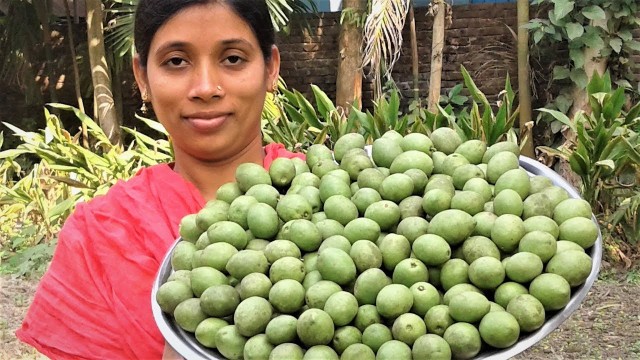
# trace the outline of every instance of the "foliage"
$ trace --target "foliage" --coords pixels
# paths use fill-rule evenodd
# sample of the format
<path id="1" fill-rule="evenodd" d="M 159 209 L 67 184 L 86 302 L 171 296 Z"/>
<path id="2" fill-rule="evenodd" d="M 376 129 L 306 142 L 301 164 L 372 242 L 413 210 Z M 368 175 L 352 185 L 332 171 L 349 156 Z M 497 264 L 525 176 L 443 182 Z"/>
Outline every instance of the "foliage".
<path id="1" fill-rule="evenodd" d="M 590 75 L 585 70 L 585 64 L 593 59 L 586 59 L 585 49 L 593 50 L 597 60 L 606 59 L 613 78 L 618 85 L 630 88 L 636 81 L 633 74 L 634 64 L 632 55 L 640 52 L 640 42 L 634 40 L 632 32 L 640 25 L 640 4 L 635 0 L 534 0 L 532 5 L 544 5 L 543 9 L 550 7 L 546 18 L 534 18 L 525 26 L 532 32 L 534 44 L 538 45 L 545 41 L 549 44 L 560 43 L 566 44 L 569 54 L 569 63 L 555 66 L 553 70 L 553 81 L 561 81 L 567 79 L 581 89 L 586 88 Z M 559 97 L 555 107 L 564 112 L 572 104 L 572 99 L 566 95 Z"/>
<path id="2" fill-rule="evenodd" d="M 400 94 L 396 88 L 392 87 L 375 102 L 372 110 L 362 111 L 353 107 L 347 117 L 334 105 L 326 94 L 315 85 L 311 86 L 315 101 L 315 106 L 301 93 L 296 90 L 290 91 L 281 85 L 279 95 L 275 96 L 272 107 L 268 100 L 266 110 L 263 114 L 263 132 L 266 142 L 281 142 L 289 149 L 298 150 L 307 148 L 312 144 L 323 143 L 330 147 L 337 138 L 349 132 L 360 132 L 370 144 L 387 131 L 393 130 L 403 134 L 414 132 L 429 134 L 436 128 L 446 126 L 454 128 L 465 139 L 481 139 L 491 144 L 507 139 L 515 142 L 516 136 L 513 125 L 518 115 L 518 108 L 514 108 L 515 95 L 507 76 L 505 87 L 497 104 L 491 104 L 475 84 L 463 66 L 464 85 L 472 96 L 472 113 L 461 107 L 468 98 L 462 95 L 463 85 L 456 86 L 450 93 L 450 103 L 441 103 L 438 113 L 433 113 L 421 106 L 421 102 L 414 100 L 409 106 L 407 113 L 403 113 L 400 108 Z"/>
<path id="3" fill-rule="evenodd" d="M 608 220 L 617 225 L 623 220 L 628 225 L 627 230 L 637 233 L 637 221 L 638 209 L 637 194 L 640 190 L 636 178 L 636 174 L 640 166 L 640 140 L 637 133 L 640 128 L 640 102 L 627 112 L 622 109 L 626 100 L 624 87 L 613 88 L 609 72 L 602 77 L 595 75 L 587 87 L 589 97 L 590 113 L 578 112 L 572 120 L 559 111 L 548 109 L 539 109 L 552 116 L 577 134 L 577 138 L 573 146 L 556 149 L 549 147 L 538 148 L 548 154 L 559 157 L 569 162 L 571 168 L 581 179 L 580 189 L 583 197 L 590 202 L 595 213 L 603 213 L 608 217 L 615 212 Z"/>
<path id="4" fill-rule="evenodd" d="M 469 98 L 462 94 L 463 84 L 458 84 L 451 88 L 448 93 L 440 95 L 440 104 L 443 105 L 450 104 L 454 106 L 462 107 L 467 102 Z"/>
<path id="5" fill-rule="evenodd" d="M 519 106 L 514 109 L 515 94 L 511 86 L 508 74 L 505 81 L 505 88 L 501 93 L 501 97 L 497 104 L 497 112 L 494 112 L 492 105 L 474 82 L 466 69 L 462 65 L 461 70 L 465 86 L 469 92 L 472 99 L 471 109 L 470 114 L 463 110 L 459 113 L 457 119 L 450 119 L 451 126 L 455 128 L 464 135 L 465 139 L 481 139 L 489 145 L 508 139 L 514 140 L 516 136 L 513 126 L 519 115 Z M 448 113 L 448 117 L 455 116 Z M 521 143 L 526 142 L 522 138 Z"/>
<path id="6" fill-rule="evenodd" d="M 295 150 L 306 148 L 312 144 L 324 143 L 354 130 L 355 126 L 352 120 L 347 122 L 344 115 L 321 89 L 315 85 L 311 85 L 316 104 L 315 108 L 303 94 L 296 90 L 289 90 L 282 86 L 279 94 L 275 96 L 273 104 L 277 108 L 263 114 L 263 135 L 266 142 L 278 142 L 284 144 L 288 149 Z"/>
<path id="7" fill-rule="evenodd" d="M 135 9 L 139 0 L 104 0 L 106 6 L 109 19 L 107 29 L 107 36 L 106 40 L 112 50 L 117 54 L 122 57 L 133 54 L 133 36 Z M 314 12 L 318 9 L 311 0 L 268 0 L 266 1 L 271 17 L 272 23 L 277 32 L 286 31 L 292 14 Z"/>
<path id="8" fill-rule="evenodd" d="M 42 273 L 52 254 L 57 240 L 57 234 L 62 223 L 73 207 L 78 196 L 70 194 L 67 186 L 62 186 L 46 174 L 52 172 L 42 164 L 35 165 L 30 173 L 12 186 L 1 185 L 2 195 L 0 199 L 0 227 L 3 236 L 0 240 L 2 255 L 0 259 L 0 272 L 10 272 L 19 276 L 34 272 Z"/>
<path id="9" fill-rule="evenodd" d="M 640 189 L 636 186 L 635 195 L 628 197 L 621 196 L 623 199 L 610 217 L 609 222 L 614 229 L 618 226 L 620 235 L 629 243 L 636 245 L 640 242 Z"/>
<path id="10" fill-rule="evenodd" d="M 382 84 L 381 77 L 388 77 L 391 73 L 395 62 L 399 59 L 402 47 L 402 32 L 410 4 L 409 0 L 370 0 L 370 9 L 364 25 L 363 36 L 363 67 L 370 64 L 370 73 L 373 77 L 374 87 L 374 98 L 378 98 L 382 96 Z"/>
<path id="11" fill-rule="evenodd" d="M 45 110 L 46 126 L 42 133 L 26 132 L 8 123 L 3 123 L 22 139 L 23 143 L 15 149 L 11 149 L 0 153 L 0 159 L 18 156 L 24 154 L 34 154 L 47 163 L 51 170 L 66 174 L 55 179 L 78 189 L 88 199 L 103 193 L 119 179 L 126 179 L 134 174 L 143 166 L 169 161 L 171 157 L 169 144 L 167 140 L 154 140 L 147 136 L 127 128 L 122 128 L 135 137 L 135 147 L 131 146 L 125 149 L 121 146 L 111 144 L 108 138 L 98 124 L 77 109 L 67 105 L 59 104 L 50 104 L 53 108 L 74 112 L 78 119 L 87 126 L 88 133 L 95 141 L 92 150 L 84 148 L 79 141 L 79 133 L 72 137 L 63 127 L 58 116 L 52 114 Z M 156 124 L 155 130 L 163 130 Z"/>
<path id="12" fill-rule="evenodd" d="M 40 92 L 36 83 L 28 80 L 35 78 L 31 62 L 36 61 L 35 49 L 42 46 L 42 37 L 39 21 L 32 3 L 27 1 L 9 1 L 7 14 L 0 16 L 0 48 L 4 49 L 0 53 L 0 77 L 10 85 L 15 85 L 24 90 L 26 102 L 40 102 Z"/>
<path id="13" fill-rule="evenodd" d="M 171 147 L 166 139 L 155 140 L 133 129 L 123 128 L 134 139 L 128 147 L 112 145 L 103 131 L 94 121 L 77 109 L 63 104 L 50 104 L 55 109 L 72 112 L 86 125 L 93 144 L 91 149 L 84 148 L 79 141 L 80 134 L 72 135 L 64 129 L 58 117 L 45 109 L 46 127 L 38 132 L 27 132 L 5 123 L 22 141 L 18 147 L 0 152 L 0 174 L 4 181 L 0 186 L 0 224 L 2 236 L 0 240 L 2 254 L 0 258 L 2 271 L 9 271 L 19 275 L 43 270 L 52 253 L 61 225 L 79 201 L 87 201 L 104 192 L 117 181 L 131 177 L 142 167 L 168 161 L 173 158 Z M 17 160 L 23 155 L 36 155 L 41 161 L 25 176 Z M 148 126 L 166 136 L 166 132 L 161 125 L 153 121 L 141 118 Z M 14 181 L 16 174 L 20 180 Z"/>

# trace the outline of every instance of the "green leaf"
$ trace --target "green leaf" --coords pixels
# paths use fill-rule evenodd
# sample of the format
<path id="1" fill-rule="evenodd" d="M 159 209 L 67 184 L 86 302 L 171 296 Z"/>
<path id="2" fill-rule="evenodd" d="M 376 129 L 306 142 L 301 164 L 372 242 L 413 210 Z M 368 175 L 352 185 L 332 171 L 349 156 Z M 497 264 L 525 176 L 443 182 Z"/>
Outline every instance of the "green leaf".
<path id="1" fill-rule="evenodd" d="M 495 122 L 493 125 L 491 132 L 491 136 L 488 140 L 488 145 L 492 145 L 497 142 L 500 137 L 507 132 L 508 128 L 506 125 L 507 121 L 507 112 L 506 105 L 504 102 L 500 107 L 496 116 Z"/>
<path id="2" fill-rule="evenodd" d="M 567 67 L 565 66 L 561 66 L 557 65 L 553 67 L 553 80 L 560 80 L 568 78 L 570 73 L 571 73 Z"/>
<path id="3" fill-rule="evenodd" d="M 573 172 L 582 177 L 587 176 L 588 174 L 587 166 L 583 158 L 576 153 L 574 152 L 569 158 L 569 163 L 571 168 Z"/>
<path id="4" fill-rule="evenodd" d="M 550 114 L 554 118 L 561 123 L 567 126 L 574 132 L 576 131 L 575 124 L 564 114 L 556 110 L 544 108 L 541 108 L 537 110 L 539 111 Z"/>
<path id="5" fill-rule="evenodd" d="M 595 28 L 590 25 L 584 35 L 580 38 L 586 46 L 595 50 L 599 50 L 603 48 L 605 44 L 601 36 L 599 31 Z"/>
<path id="6" fill-rule="evenodd" d="M 623 46 L 622 39 L 618 38 L 612 38 L 609 42 L 610 47 L 617 53 L 619 54 L 622 49 L 622 44 Z"/>
<path id="7" fill-rule="evenodd" d="M 55 206 L 48 211 L 47 216 L 49 219 L 49 221 L 54 221 L 58 218 L 63 214 L 69 211 L 74 207 L 77 200 L 80 194 L 76 194 L 76 195 L 68 198 L 55 205 Z"/>
<path id="8" fill-rule="evenodd" d="M 575 68 L 571 71 L 570 76 L 571 80 L 580 88 L 583 89 L 588 85 L 588 78 L 583 68 Z"/>
<path id="9" fill-rule="evenodd" d="M 606 19 L 606 15 L 604 10 L 599 6 L 595 5 L 591 5 L 586 7 L 581 10 L 582 14 L 587 18 L 591 20 L 602 20 Z"/>
<path id="10" fill-rule="evenodd" d="M 541 28 L 542 24 L 540 21 L 535 21 L 538 19 L 534 19 L 529 22 L 521 26 L 522 28 L 530 30 Z"/>
<path id="11" fill-rule="evenodd" d="M 554 101 L 554 104 L 560 112 L 564 113 L 568 113 L 570 108 L 571 107 L 573 103 L 573 99 L 571 97 L 564 94 L 560 94 Z"/>
<path id="12" fill-rule="evenodd" d="M 0 152 L 0 159 L 12 159 L 24 154 L 32 153 L 31 152 L 25 149 L 9 149 Z"/>
<path id="13" fill-rule="evenodd" d="M 615 149 L 623 139 L 622 137 L 616 137 L 615 139 L 608 141 L 601 153 L 601 158 L 605 158 L 604 159 L 613 157 L 612 156 L 612 154 Z"/>
<path id="14" fill-rule="evenodd" d="M 569 55 L 571 60 L 573 61 L 575 69 L 576 68 L 580 68 L 584 67 L 585 57 L 584 52 L 582 48 L 571 48 L 569 51 Z M 570 73 L 566 75 L 569 77 Z"/>
<path id="15" fill-rule="evenodd" d="M 569 156 L 567 152 L 556 149 L 551 147 L 544 146 L 540 146 L 536 148 L 544 153 L 545 153 L 552 156 L 562 158 L 560 159 L 568 160 Z"/>
<path id="16" fill-rule="evenodd" d="M 315 97 L 317 107 L 319 112 L 324 116 L 328 116 L 329 113 L 336 110 L 335 106 L 326 94 L 326 93 L 321 90 L 317 85 L 313 84 L 312 83 L 311 87 Z"/>
<path id="17" fill-rule="evenodd" d="M 136 114 L 136 118 L 144 123 L 152 129 L 162 134 L 167 135 L 168 135 L 168 133 L 164 127 L 160 122 L 140 116 Z"/>
<path id="18" fill-rule="evenodd" d="M 398 119 L 399 110 L 400 102 L 398 91 L 394 90 L 391 94 L 386 111 L 386 116 L 388 121 L 392 123 L 394 127 Z"/>
<path id="19" fill-rule="evenodd" d="M 566 24 L 565 27 L 569 40 L 573 40 L 583 35 L 584 31 L 584 27 L 580 24 L 572 22 Z"/>
<path id="20" fill-rule="evenodd" d="M 482 92 L 481 92 L 472 79 L 470 75 L 464 66 L 461 66 L 461 72 L 463 76 L 464 82 L 472 97 L 475 101 L 480 102 L 486 107 L 490 107 L 490 103 Z"/>
<path id="21" fill-rule="evenodd" d="M 634 121 L 640 117 L 640 102 L 639 102 L 629 110 L 625 118 L 625 123 L 628 124 L 632 123 Z"/>
<path id="22" fill-rule="evenodd" d="M 310 123 L 313 127 L 321 128 L 322 126 L 319 121 L 317 114 L 314 108 L 310 102 L 304 97 L 304 95 L 295 90 L 296 96 L 298 99 L 300 113 L 303 115 L 304 119 Z"/>
<path id="23" fill-rule="evenodd" d="M 595 93 L 605 92 L 605 89 L 604 78 L 600 76 L 596 71 L 592 75 L 591 79 L 587 87 L 587 93 L 590 95 L 597 94 Z"/>
<path id="24" fill-rule="evenodd" d="M 14 132 L 14 134 L 18 136 L 23 138 L 26 137 L 32 137 L 36 134 L 35 133 L 29 132 L 24 131 L 13 125 L 9 123 L 5 122 L 3 122 L 3 124 Z"/>
<path id="25" fill-rule="evenodd" d="M 542 39 L 544 35 L 544 32 L 538 29 L 538 30 L 535 31 L 533 37 L 535 45 L 536 44 L 538 44 Z"/>
<path id="26" fill-rule="evenodd" d="M 46 105 L 62 110 L 69 111 L 74 113 L 78 119 L 81 119 L 82 123 L 86 124 L 89 132 L 97 138 L 100 143 L 111 144 L 107 136 L 99 125 L 92 119 L 84 113 L 79 110 L 79 109 L 66 104 L 56 103 L 50 103 Z"/>
<path id="27" fill-rule="evenodd" d="M 625 93 L 624 92 L 624 88 L 618 88 L 606 103 L 603 107 L 602 113 L 606 120 L 611 120 L 615 119 L 619 117 L 622 109 L 626 101 Z"/>
<path id="28" fill-rule="evenodd" d="M 621 29 L 615 34 L 624 41 L 629 41 L 633 40 L 633 35 L 630 30 L 626 29 Z"/>
<path id="29" fill-rule="evenodd" d="M 640 41 L 635 40 L 631 40 L 629 41 L 625 41 L 625 45 L 632 50 L 638 52 L 640 52 Z"/>
<path id="30" fill-rule="evenodd" d="M 554 3 L 554 9 L 555 19 L 559 20 L 562 19 L 570 13 L 574 8 L 574 1 L 564 0 L 555 0 Z"/>

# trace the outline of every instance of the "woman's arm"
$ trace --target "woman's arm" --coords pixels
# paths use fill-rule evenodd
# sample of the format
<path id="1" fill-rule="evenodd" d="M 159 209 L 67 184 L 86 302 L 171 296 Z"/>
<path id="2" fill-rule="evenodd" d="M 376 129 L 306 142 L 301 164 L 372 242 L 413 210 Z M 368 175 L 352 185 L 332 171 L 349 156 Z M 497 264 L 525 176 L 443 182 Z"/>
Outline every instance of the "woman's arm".
<path id="1" fill-rule="evenodd" d="M 170 345 L 165 343 L 165 345 L 162 359 L 165 360 L 183 360 L 183 359 Z"/>

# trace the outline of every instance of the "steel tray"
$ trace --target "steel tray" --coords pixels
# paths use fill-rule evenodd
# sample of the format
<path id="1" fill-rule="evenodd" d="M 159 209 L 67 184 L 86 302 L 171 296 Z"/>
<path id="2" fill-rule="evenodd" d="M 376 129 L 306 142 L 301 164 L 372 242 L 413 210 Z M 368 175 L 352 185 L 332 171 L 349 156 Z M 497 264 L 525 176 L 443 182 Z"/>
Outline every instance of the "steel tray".
<path id="1" fill-rule="evenodd" d="M 594 246 L 587 250 L 592 259 L 592 267 L 591 272 L 585 283 L 573 290 L 571 300 L 563 309 L 553 312 L 547 313 L 547 319 L 541 328 L 520 338 L 517 343 L 509 348 L 482 352 L 474 359 L 482 359 L 501 360 L 510 358 L 528 349 L 547 336 L 568 318 L 580 305 L 585 298 L 596 279 L 600 268 L 602 256 L 602 236 L 598 229 L 598 238 Z M 159 286 L 165 282 L 172 272 L 170 261 L 170 255 L 175 245 L 175 243 L 165 256 L 154 283 L 150 299 L 154 318 L 167 343 L 180 355 L 189 360 L 224 359 L 219 352 L 199 345 L 194 335 L 181 329 L 170 316 L 162 312 L 155 299 Z M 542 175 L 550 178 L 554 185 L 564 188 L 572 198 L 580 198 L 580 194 L 567 181 L 554 171 L 534 160 L 520 156 L 520 166 L 532 175 Z M 597 222 L 594 216 L 592 221 Z"/>

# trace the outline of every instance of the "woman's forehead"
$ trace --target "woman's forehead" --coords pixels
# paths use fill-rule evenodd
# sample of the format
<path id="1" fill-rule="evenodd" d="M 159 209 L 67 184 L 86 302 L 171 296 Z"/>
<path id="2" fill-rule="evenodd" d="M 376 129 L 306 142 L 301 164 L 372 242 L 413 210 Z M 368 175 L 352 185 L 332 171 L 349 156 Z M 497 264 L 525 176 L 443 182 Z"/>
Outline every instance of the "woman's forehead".
<path id="1" fill-rule="evenodd" d="M 215 42 L 222 46 L 241 45 L 259 49 L 258 40 L 249 24 L 227 5 L 216 3 L 194 5 L 180 11 L 173 16 L 159 28 L 152 40 L 151 48 L 159 49 L 175 44 L 184 46 L 204 42 Z"/>

